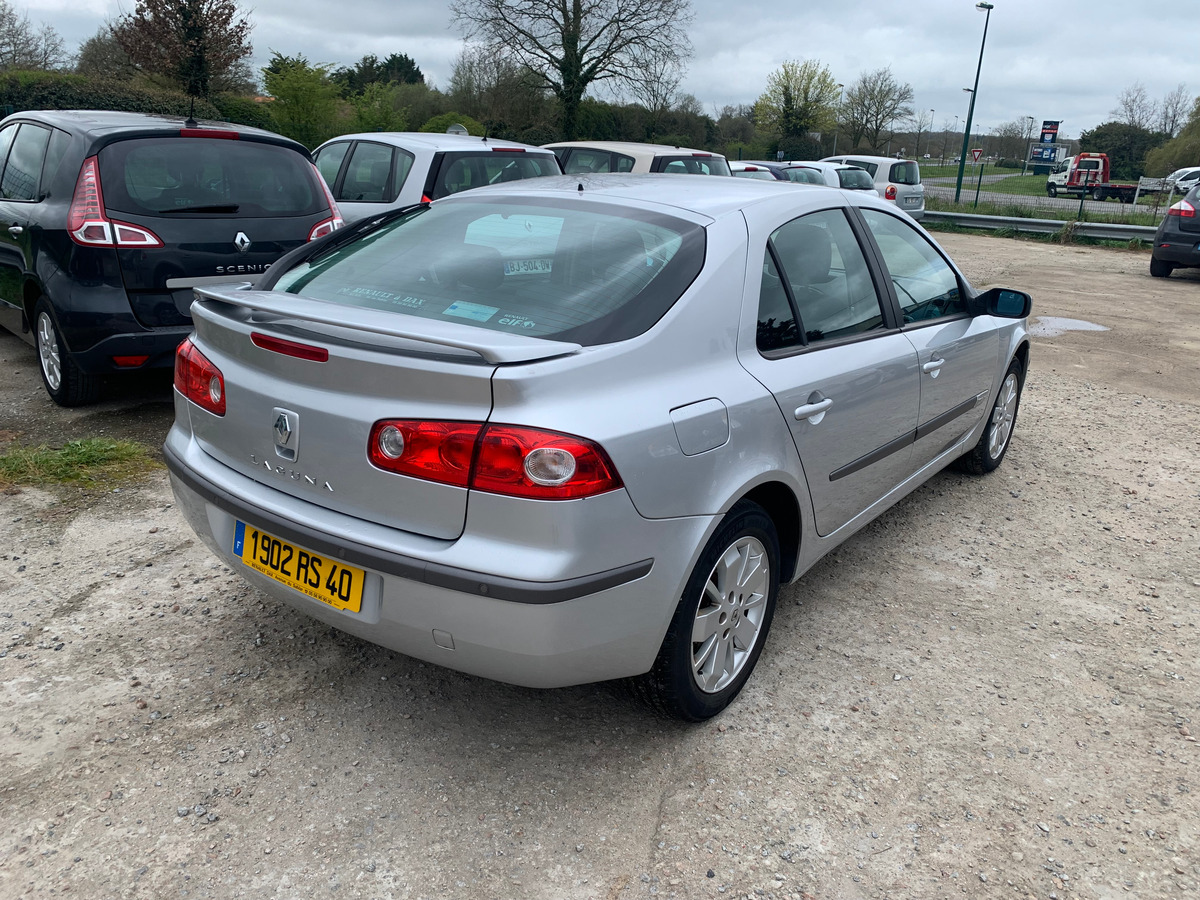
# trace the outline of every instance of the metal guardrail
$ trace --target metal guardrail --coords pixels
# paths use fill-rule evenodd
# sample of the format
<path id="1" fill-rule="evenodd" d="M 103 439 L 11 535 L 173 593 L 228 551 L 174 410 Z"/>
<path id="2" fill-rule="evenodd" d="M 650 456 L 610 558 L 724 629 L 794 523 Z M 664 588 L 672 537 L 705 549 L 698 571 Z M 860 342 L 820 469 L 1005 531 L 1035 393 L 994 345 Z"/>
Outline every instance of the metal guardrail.
<path id="1" fill-rule="evenodd" d="M 923 216 L 928 220 L 945 222 L 963 227 L 985 229 L 1009 229 L 1033 233 L 1057 233 L 1069 226 L 1075 235 L 1088 238 L 1121 241 L 1142 240 L 1151 242 L 1156 232 L 1156 227 L 1080 221 L 1070 221 L 996 216 L 927 210 Z"/>

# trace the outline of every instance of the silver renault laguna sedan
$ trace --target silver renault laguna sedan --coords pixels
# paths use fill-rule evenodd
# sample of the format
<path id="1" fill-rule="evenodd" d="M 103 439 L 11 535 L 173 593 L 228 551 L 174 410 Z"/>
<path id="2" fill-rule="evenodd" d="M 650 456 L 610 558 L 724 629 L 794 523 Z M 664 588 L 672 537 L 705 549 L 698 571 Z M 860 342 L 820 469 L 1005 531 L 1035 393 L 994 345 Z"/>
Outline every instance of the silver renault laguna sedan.
<path id="1" fill-rule="evenodd" d="M 178 502 L 192 526 L 222 560 L 268 594 L 347 632 L 423 660 L 507 682 L 543 688 L 626 677 L 658 711 L 692 721 L 714 716 L 740 692 L 763 649 L 780 585 L 794 581 L 830 550 L 951 462 L 981 474 L 999 466 L 1009 445 L 1029 358 L 1029 295 L 1003 289 L 976 292 L 931 238 L 893 205 L 865 193 L 696 176 L 576 175 L 498 185 L 368 219 L 284 258 L 255 289 L 199 288 L 192 312 L 196 332 L 178 349 L 175 422 L 164 448 Z"/>

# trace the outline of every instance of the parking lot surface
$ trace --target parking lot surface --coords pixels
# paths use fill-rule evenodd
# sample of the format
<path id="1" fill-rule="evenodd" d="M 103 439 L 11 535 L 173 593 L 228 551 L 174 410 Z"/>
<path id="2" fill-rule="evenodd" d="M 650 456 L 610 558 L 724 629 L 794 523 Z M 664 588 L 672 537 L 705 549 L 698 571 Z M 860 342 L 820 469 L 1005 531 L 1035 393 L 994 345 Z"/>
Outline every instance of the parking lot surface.
<path id="1" fill-rule="evenodd" d="M 0 893 L 9 897 L 697 898 L 1178 898 L 1199 889 L 1200 516 L 1200 272 L 1150 279 L 1147 253 L 938 234 L 977 286 L 1008 285 L 1034 294 L 1034 357 L 1011 448 L 1002 468 L 984 479 L 943 472 L 784 591 L 763 658 L 742 696 L 720 717 L 695 727 L 660 721 L 611 684 L 542 692 L 500 685 L 414 661 L 325 628 L 252 590 L 208 553 L 175 511 L 164 470 L 106 491 L 11 488 L 0 496 Z M 28 346 L 0 333 L 0 449 L 103 434 L 160 444 L 171 419 L 169 382 L 154 378 L 94 407 L 63 411 L 46 399 Z"/>

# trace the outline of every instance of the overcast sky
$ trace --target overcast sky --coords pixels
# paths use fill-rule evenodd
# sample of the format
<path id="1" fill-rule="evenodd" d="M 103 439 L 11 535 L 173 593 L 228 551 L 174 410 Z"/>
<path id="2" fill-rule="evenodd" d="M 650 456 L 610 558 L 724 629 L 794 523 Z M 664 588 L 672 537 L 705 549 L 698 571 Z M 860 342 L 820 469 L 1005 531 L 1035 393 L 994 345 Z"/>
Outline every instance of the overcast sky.
<path id="1" fill-rule="evenodd" d="M 817 59 L 829 67 L 836 80 L 849 86 L 864 72 L 888 66 L 899 81 L 911 84 L 917 110 L 935 110 L 935 129 L 965 120 L 970 96 L 962 91 L 974 81 L 985 17 L 972 0 L 835 0 L 825 3 L 782 3 L 763 0 L 693 0 L 695 19 L 690 32 L 695 51 L 681 89 L 696 96 L 709 113 L 726 104 L 752 103 L 765 88 L 766 77 L 786 59 Z M 1148 9 L 1123 0 L 1090 0 L 1083 4 L 1026 0 L 993 0 L 975 116 L 976 132 L 1025 116 L 1062 120 L 1062 135 L 1072 137 L 1110 119 L 1120 91 L 1139 81 L 1156 101 L 1184 82 L 1191 97 L 1200 94 L 1200 59 L 1191 27 L 1158 27 L 1148 17 Z M 446 86 L 463 42 L 443 3 L 412 0 L 253 0 L 242 7 L 250 10 L 255 67 L 263 65 L 274 51 L 307 57 L 310 62 L 350 65 L 366 54 L 404 53 L 413 58 L 431 84 Z M 134 9 L 137 0 L 9 0 L 35 23 L 51 23 L 73 52 L 105 22 Z"/>

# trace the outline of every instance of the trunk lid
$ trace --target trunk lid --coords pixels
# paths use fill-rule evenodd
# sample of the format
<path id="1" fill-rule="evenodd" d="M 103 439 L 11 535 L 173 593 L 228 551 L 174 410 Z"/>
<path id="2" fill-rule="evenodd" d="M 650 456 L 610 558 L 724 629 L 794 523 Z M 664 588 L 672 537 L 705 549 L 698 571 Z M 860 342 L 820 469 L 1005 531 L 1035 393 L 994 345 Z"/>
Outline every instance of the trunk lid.
<path id="1" fill-rule="evenodd" d="M 369 463 L 367 449 L 371 425 L 383 418 L 486 422 L 492 407 L 491 376 L 500 362 L 530 361 L 571 352 L 577 345 L 484 331 L 470 326 L 421 320 L 372 310 L 347 308 L 267 291 L 241 291 L 201 288 L 194 309 L 196 347 L 224 374 L 227 413 L 221 418 L 193 408 L 191 430 L 204 451 L 243 475 L 316 505 L 368 521 L 442 540 L 456 539 L 464 529 L 468 489 L 385 472 Z M 329 350 L 328 361 L 318 363 L 262 348 L 251 339 L 255 333 Z M 287 438 L 279 432 L 281 415 L 286 422 Z"/>

